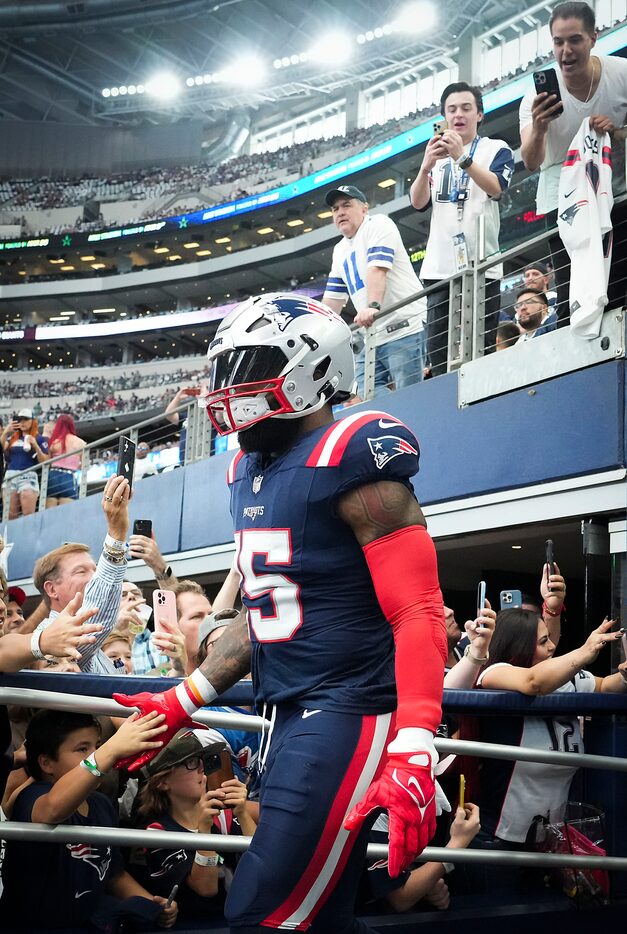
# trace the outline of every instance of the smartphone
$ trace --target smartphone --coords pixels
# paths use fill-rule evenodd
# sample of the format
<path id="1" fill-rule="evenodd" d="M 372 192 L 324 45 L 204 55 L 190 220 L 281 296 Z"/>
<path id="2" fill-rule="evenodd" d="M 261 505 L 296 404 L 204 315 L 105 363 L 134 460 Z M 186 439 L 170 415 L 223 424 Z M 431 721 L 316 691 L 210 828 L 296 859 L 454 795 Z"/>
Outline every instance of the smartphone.
<path id="1" fill-rule="evenodd" d="M 505 590 L 500 593 L 500 610 L 512 608 L 522 607 L 522 594 L 520 590 Z"/>
<path id="2" fill-rule="evenodd" d="M 459 807 L 464 809 L 465 801 L 465 792 L 466 782 L 464 774 L 460 774 L 459 779 Z"/>
<path id="3" fill-rule="evenodd" d="M 554 573 L 554 545 L 552 540 L 548 539 L 545 543 L 545 563 L 547 566 L 547 586 L 549 582 L 549 576 Z"/>
<path id="4" fill-rule="evenodd" d="M 136 444 L 129 438 L 123 435 L 120 439 L 118 456 L 117 475 L 127 479 L 131 488 L 132 488 L 135 457 Z"/>
<path id="5" fill-rule="evenodd" d="M 433 123 L 433 136 L 442 136 L 448 128 L 447 120 L 442 120 Z"/>
<path id="6" fill-rule="evenodd" d="M 481 616 L 481 611 L 485 608 L 486 594 L 486 581 L 480 581 L 477 590 L 477 616 Z"/>
<path id="7" fill-rule="evenodd" d="M 562 101 L 560 88 L 556 72 L 554 67 L 533 73 L 533 77 L 536 93 L 537 94 L 544 92 L 555 95 L 556 99 L 553 103 L 561 102 Z"/>
<path id="8" fill-rule="evenodd" d="M 228 749 L 223 749 L 218 756 L 212 756 L 211 760 L 219 758 L 219 762 L 217 766 L 213 765 L 208 772 L 206 763 L 205 768 L 207 776 L 207 790 L 216 790 L 220 788 L 223 782 L 234 778 L 231 754 Z"/>
<path id="9" fill-rule="evenodd" d="M 176 604 L 176 598 L 174 592 L 169 590 L 154 590 L 153 595 L 154 627 L 155 633 L 165 632 L 161 624 L 161 619 L 165 619 L 167 624 L 173 626 L 177 626 L 178 622 Z"/>
<path id="10" fill-rule="evenodd" d="M 184 390 L 184 394 L 188 396 L 200 396 L 202 389 L 201 387 L 190 387 L 185 389 Z"/>
<path id="11" fill-rule="evenodd" d="M 134 521 L 132 533 L 134 535 L 141 535 L 150 538 L 152 537 L 152 520 L 148 519 L 137 519 Z"/>

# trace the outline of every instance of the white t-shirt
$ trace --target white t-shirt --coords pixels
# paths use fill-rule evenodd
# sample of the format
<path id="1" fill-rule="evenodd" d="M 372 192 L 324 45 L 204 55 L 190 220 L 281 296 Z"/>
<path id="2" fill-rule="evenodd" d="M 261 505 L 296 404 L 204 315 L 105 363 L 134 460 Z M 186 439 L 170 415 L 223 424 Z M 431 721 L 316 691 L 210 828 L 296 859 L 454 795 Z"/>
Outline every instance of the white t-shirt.
<path id="1" fill-rule="evenodd" d="M 601 114 L 610 118 L 616 127 L 624 126 L 627 110 L 627 59 L 611 56 L 596 56 L 602 67 L 600 80 L 594 96 L 586 103 L 577 99 L 566 90 L 559 67 L 555 69 L 559 83 L 564 110 L 562 114 L 550 123 L 545 139 L 545 158 L 541 166 L 536 199 L 538 213 L 547 213 L 558 208 L 558 192 L 561 167 L 571 143 L 585 118 Z M 520 131 L 532 123 L 531 109 L 536 95 L 534 87 L 521 100 L 519 112 Z"/>
<path id="2" fill-rule="evenodd" d="M 323 299 L 351 300 L 357 312 L 368 307 L 367 282 L 367 271 L 370 266 L 388 269 L 383 305 L 384 309 L 422 290 L 422 285 L 413 268 L 396 224 L 386 215 L 367 215 L 352 239 L 345 237 L 334 246 L 331 271 L 329 275 Z M 422 330 L 426 320 L 427 305 L 424 297 L 381 319 L 374 324 L 377 346 Z"/>
<path id="3" fill-rule="evenodd" d="M 468 259 L 474 262 L 476 255 L 475 233 L 476 229 L 476 217 L 483 214 L 485 218 L 485 234 L 486 258 L 499 250 L 500 217 L 498 199 L 492 198 L 470 178 L 461 223 L 458 219 L 457 203 L 449 201 L 450 192 L 459 184 L 462 172 L 449 157 L 437 161 L 429 175 L 431 194 L 432 215 L 426 251 L 421 270 L 421 279 L 438 280 L 456 273 L 455 251 L 453 237 L 463 232 L 465 237 Z M 503 191 L 509 186 L 515 167 L 513 152 L 505 141 L 482 136 L 477 144 L 473 157 L 477 165 L 496 174 Z M 487 274 L 488 278 L 501 278 L 502 267 L 492 267 Z M 463 150 L 468 154 L 473 146 L 470 142 Z"/>
<path id="4" fill-rule="evenodd" d="M 572 767 L 533 762 L 494 760 L 482 760 L 481 796 L 482 825 L 490 832 L 502 839 L 514 842 L 524 842 L 533 819 L 539 814 L 553 822 L 562 820 L 572 780 L 577 770 L 576 763 Z M 582 753 L 584 750 L 579 718 L 564 712 L 553 716 L 498 716 L 481 718 L 481 740 L 549 751 Z M 581 670 L 574 675 L 573 679 L 557 689 L 555 693 L 593 693 L 596 689 L 596 679 L 589 671 Z M 477 682 L 480 687 L 486 674 L 495 667 L 510 666 L 506 663 L 497 663 L 482 670 Z"/>

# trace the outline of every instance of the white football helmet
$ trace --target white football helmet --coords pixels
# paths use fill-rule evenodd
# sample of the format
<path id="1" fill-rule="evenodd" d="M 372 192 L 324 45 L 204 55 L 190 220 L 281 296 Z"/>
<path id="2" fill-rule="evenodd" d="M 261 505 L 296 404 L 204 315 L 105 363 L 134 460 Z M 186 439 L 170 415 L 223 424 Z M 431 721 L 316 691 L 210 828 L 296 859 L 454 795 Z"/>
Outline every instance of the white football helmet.
<path id="1" fill-rule="evenodd" d="M 350 329 L 342 319 L 319 301 L 291 293 L 275 293 L 252 298 L 236 307 L 221 323 L 207 353 L 211 366 L 208 392 L 202 400 L 217 431 L 223 434 L 239 431 L 267 418 L 297 418 L 316 411 L 332 399 L 335 403 L 345 401 L 354 391 L 354 363 Z"/>

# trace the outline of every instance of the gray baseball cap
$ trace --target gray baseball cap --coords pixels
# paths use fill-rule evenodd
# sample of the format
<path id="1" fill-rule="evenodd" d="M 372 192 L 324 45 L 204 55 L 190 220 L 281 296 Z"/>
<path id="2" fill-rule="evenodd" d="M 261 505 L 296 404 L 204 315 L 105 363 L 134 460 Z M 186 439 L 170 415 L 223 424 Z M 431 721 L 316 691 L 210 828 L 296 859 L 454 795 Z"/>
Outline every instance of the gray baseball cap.
<path id="1" fill-rule="evenodd" d="M 230 625 L 239 615 L 240 611 L 233 608 L 225 608 L 214 613 L 208 614 L 200 625 L 198 635 L 198 645 L 200 646 L 214 630 Z"/>

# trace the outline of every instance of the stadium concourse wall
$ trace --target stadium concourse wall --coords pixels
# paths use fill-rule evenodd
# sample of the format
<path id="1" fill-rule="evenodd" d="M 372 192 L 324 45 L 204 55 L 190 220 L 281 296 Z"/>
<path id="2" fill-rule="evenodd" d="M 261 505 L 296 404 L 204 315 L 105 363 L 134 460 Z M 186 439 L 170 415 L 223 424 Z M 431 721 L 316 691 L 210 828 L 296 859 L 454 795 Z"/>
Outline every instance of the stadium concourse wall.
<path id="1" fill-rule="evenodd" d="M 382 410 L 403 420 L 418 436 L 421 448 L 421 470 L 414 485 L 429 517 L 439 513 L 445 518 L 429 524 L 435 536 L 470 531 L 468 516 L 483 504 L 490 512 L 484 528 L 549 519 L 557 515 L 578 515 L 594 512 L 616 512 L 627 507 L 625 428 L 625 359 L 609 361 L 460 408 L 457 403 L 458 377 L 454 372 L 340 412 L 341 418 L 366 409 Z M 163 554 L 172 555 L 204 549 L 204 563 L 197 572 L 226 569 L 230 564 L 233 539 L 225 474 L 233 453 L 219 455 L 137 483 L 131 504 L 131 518 L 151 518 Z M 104 534 L 100 495 L 92 495 L 83 500 L 8 522 L 8 541 L 13 543 L 8 569 L 11 580 L 29 581 L 35 559 L 66 540 L 77 540 L 89 544 L 97 554 Z M 550 503 L 532 491 L 563 489 L 571 498 Z M 222 556 L 222 563 L 211 565 L 206 550 Z M 511 512 L 518 502 L 518 518 Z M 463 523 L 452 515 L 464 516 Z"/>

